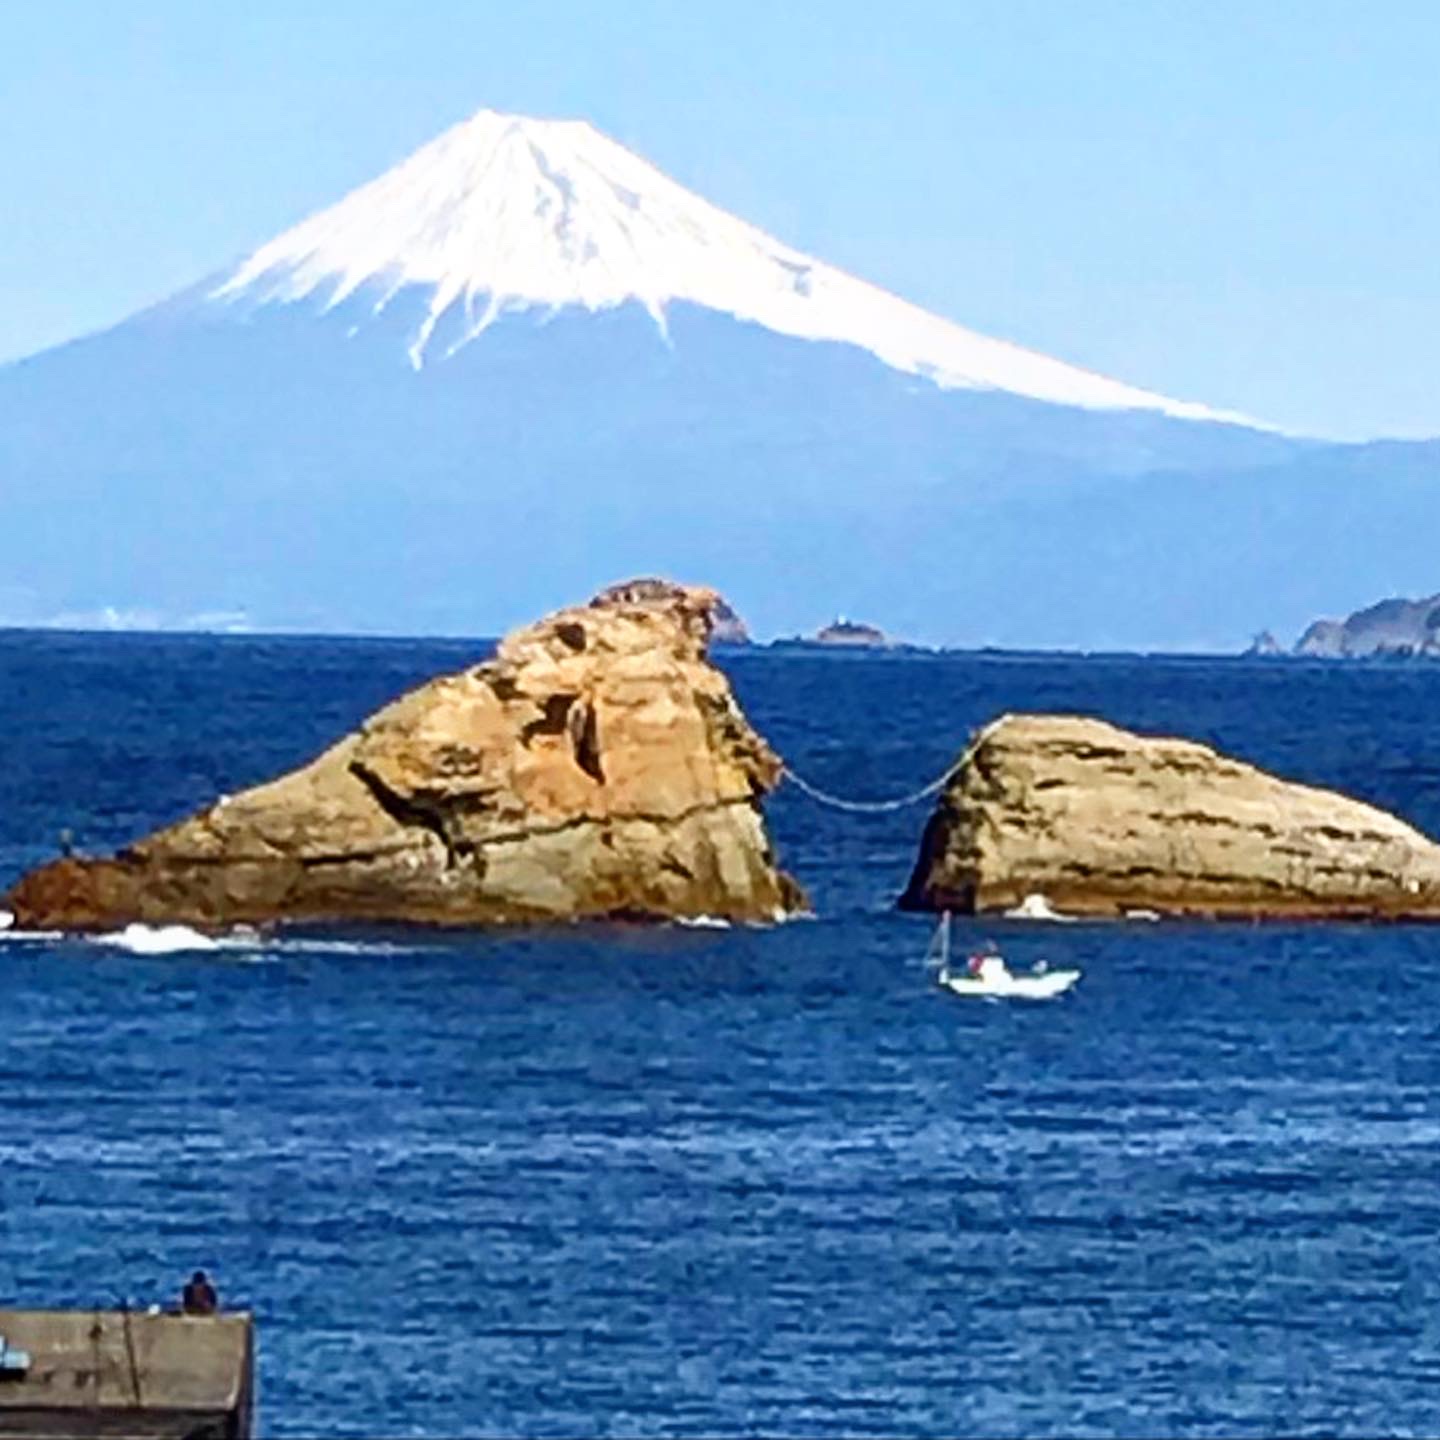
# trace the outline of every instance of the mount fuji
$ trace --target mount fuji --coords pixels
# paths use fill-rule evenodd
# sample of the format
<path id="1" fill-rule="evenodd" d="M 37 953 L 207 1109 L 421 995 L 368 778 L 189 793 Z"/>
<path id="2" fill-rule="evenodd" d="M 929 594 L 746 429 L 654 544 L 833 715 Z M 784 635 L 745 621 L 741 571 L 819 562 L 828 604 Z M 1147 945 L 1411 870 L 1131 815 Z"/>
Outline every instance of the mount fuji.
<path id="1" fill-rule="evenodd" d="M 0 578 L 0 622 L 144 616 L 159 624 L 241 613 L 259 627 L 486 634 L 627 574 L 661 572 L 721 587 L 762 634 L 807 628 L 843 609 L 914 639 L 945 642 L 1134 647 L 1212 645 L 1380 591 L 1433 587 L 1415 508 L 1439 518 L 1434 446 L 1333 447 L 1282 434 L 1238 416 L 1154 393 L 968 330 L 800 252 L 706 202 L 584 122 L 535 120 L 480 111 L 380 177 L 193 287 L 111 329 L 0 369 L 0 486 L 7 542 Z"/>
<path id="2" fill-rule="evenodd" d="M 437 348 L 448 359 L 506 313 L 557 312 L 574 305 L 592 313 L 635 303 L 649 314 L 662 338 L 668 339 L 667 307 L 685 303 L 760 326 L 776 335 L 854 345 L 898 371 L 925 376 L 943 388 L 984 388 L 1087 409 L 1141 409 L 1198 420 L 1237 419 L 1141 391 L 960 328 L 786 246 L 687 191 L 585 122 L 531 120 L 484 111 L 434 141 L 389 173 L 256 251 L 209 293 L 209 299 L 242 302 L 323 300 L 328 309 L 366 291 L 375 316 L 412 286 L 425 315 L 405 350 L 417 370 Z M 437 326 L 451 338 L 436 347 Z"/>

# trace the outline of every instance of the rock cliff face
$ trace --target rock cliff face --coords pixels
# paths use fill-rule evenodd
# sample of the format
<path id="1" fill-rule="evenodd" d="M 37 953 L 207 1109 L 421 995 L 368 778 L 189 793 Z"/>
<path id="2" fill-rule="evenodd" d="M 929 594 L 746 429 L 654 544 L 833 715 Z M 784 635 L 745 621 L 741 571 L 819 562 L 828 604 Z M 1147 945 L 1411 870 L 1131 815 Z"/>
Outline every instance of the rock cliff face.
<path id="1" fill-rule="evenodd" d="M 1285 781 L 1190 741 L 1139 736 L 1097 720 L 1057 715 L 1008 715 L 981 731 L 963 758 L 926 829 L 918 862 L 901 903 L 908 908 L 1002 911 L 1039 892 L 1060 912 L 1108 916 L 1139 908 L 1167 914 L 1224 917 L 1440 918 L 1440 846 L 1387 813 L 1339 794 Z"/>
<path id="2" fill-rule="evenodd" d="M 776 867 L 759 802 L 778 781 L 781 763 L 749 725 L 705 651 L 719 597 L 712 591 L 665 585 L 635 595 L 623 587 L 508 636 L 491 662 L 428 683 L 384 708 L 309 765 L 228 799 L 105 860 L 62 859 L 26 876 L 0 904 L 30 928 L 99 929 L 138 920 L 213 926 L 275 920 L 389 920 L 460 924 L 534 922 L 581 917 L 657 918 L 712 915 L 765 921 L 804 907 L 799 887 Z"/>

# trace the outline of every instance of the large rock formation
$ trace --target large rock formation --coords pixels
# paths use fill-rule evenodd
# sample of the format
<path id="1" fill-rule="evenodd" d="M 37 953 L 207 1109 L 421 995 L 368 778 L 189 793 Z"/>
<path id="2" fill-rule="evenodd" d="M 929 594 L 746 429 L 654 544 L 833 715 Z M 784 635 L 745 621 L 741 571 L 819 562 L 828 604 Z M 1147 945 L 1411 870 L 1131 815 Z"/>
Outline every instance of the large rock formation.
<path id="1" fill-rule="evenodd" d="M 432 681 L 391 704 L 306 767 L 232 797 L 105 860 L 61 859 L 25 877 L 1 903 L 24 927 L 98 929 L 138 920 L 214 926 L 274 920 L 393 920 L 461 924 L 531 922 L 578 917 L 678 917 L 706 915 L 769 920 L 805 904 L 797 885 L 775 867 L 759 801 L 779 780 L 781 763 L 749 725 L 705 651 L 719 597 L 709 590 L 649 585 L 638 595 L 620 587 L 588 605 L 562 611 L 503 640 L 493 661 Z"/>
<path id="2" fill-rule="evenodd" d="M 1139 736 L 1098 720 L 1058 715 L 1007 715 L 980 732 L 957 767 L 926 829 L 918 862 L 901 903 L 909 908 L 1004 911 L 1039 893 L 1057 910 L 1074 914 L 1117 915 L 1129 910 L 1220 917 L 1440 918 L 1440 846 L 1384 811 L 1329 791 L 1284 781 L 1192 741 Z"/>

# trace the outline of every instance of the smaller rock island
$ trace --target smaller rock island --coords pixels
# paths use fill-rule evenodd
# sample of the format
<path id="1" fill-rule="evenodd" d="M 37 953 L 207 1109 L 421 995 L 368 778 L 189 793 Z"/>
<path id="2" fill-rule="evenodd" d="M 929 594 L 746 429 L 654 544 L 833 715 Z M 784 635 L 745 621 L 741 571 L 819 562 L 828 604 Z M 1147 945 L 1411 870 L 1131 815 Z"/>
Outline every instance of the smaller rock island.
<path id="1" fill-rule="evenodd" d="M 1440 919 L 1440 845 L 1389 813 L 1331 791 L 1287 781 L 1189 740 L 1138 735 L 1100 720 L 1071 715 L 1009 714 L 982 729 L 961 758 L 928 823 L 902 908 L 1003 913 L 1040 894 L 1057 912 L 1115 918 L 1131 911 L 1211 918 Z"/>

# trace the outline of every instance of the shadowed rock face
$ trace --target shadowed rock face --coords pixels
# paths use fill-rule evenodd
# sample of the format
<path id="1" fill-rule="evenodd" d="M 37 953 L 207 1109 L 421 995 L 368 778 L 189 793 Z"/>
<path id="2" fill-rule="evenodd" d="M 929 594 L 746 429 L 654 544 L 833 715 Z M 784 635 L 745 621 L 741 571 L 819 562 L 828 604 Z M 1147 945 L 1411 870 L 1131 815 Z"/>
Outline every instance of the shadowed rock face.
<path id="1" fill-rule="evenodd" d="M 135 921 L 213 926 L 275 920 L 390 920 L 458 924 L 493 924 L 589 917 L 657 918 L 708 915 L 764 921 L 804 907 L 802 892 L 775 864 L 759 801 L 780 779 L 780 762 L 747 722 L 705 651 L 718 598 L 711 590 L 671 586 L 636 597 L 621 590 L 511 634 L 491 662 L 430 682 L 383 709 L 311 763 L 278 779 L 232 797 L 105 860 L 63 859 L 25 876 L 2 903 L 23 927 L 97 929 Z"/>
<path id="2" fill-rule="evenodd" d="M 1040 892 L 1059 911 L 1112 916 L 1134 908 L 1176 915 L 1259 918 L 1440 918 L 1440 846 L 1390 814 L 1332 792 L 1284 781 L 1194 742 L 1140 736 L 1096 720 L 1068 716 L 1009 715 L 981 731 L 961 762 L 927 827 L 916 867 L 901 904 L 908 908 L 998 912 Z"/>

